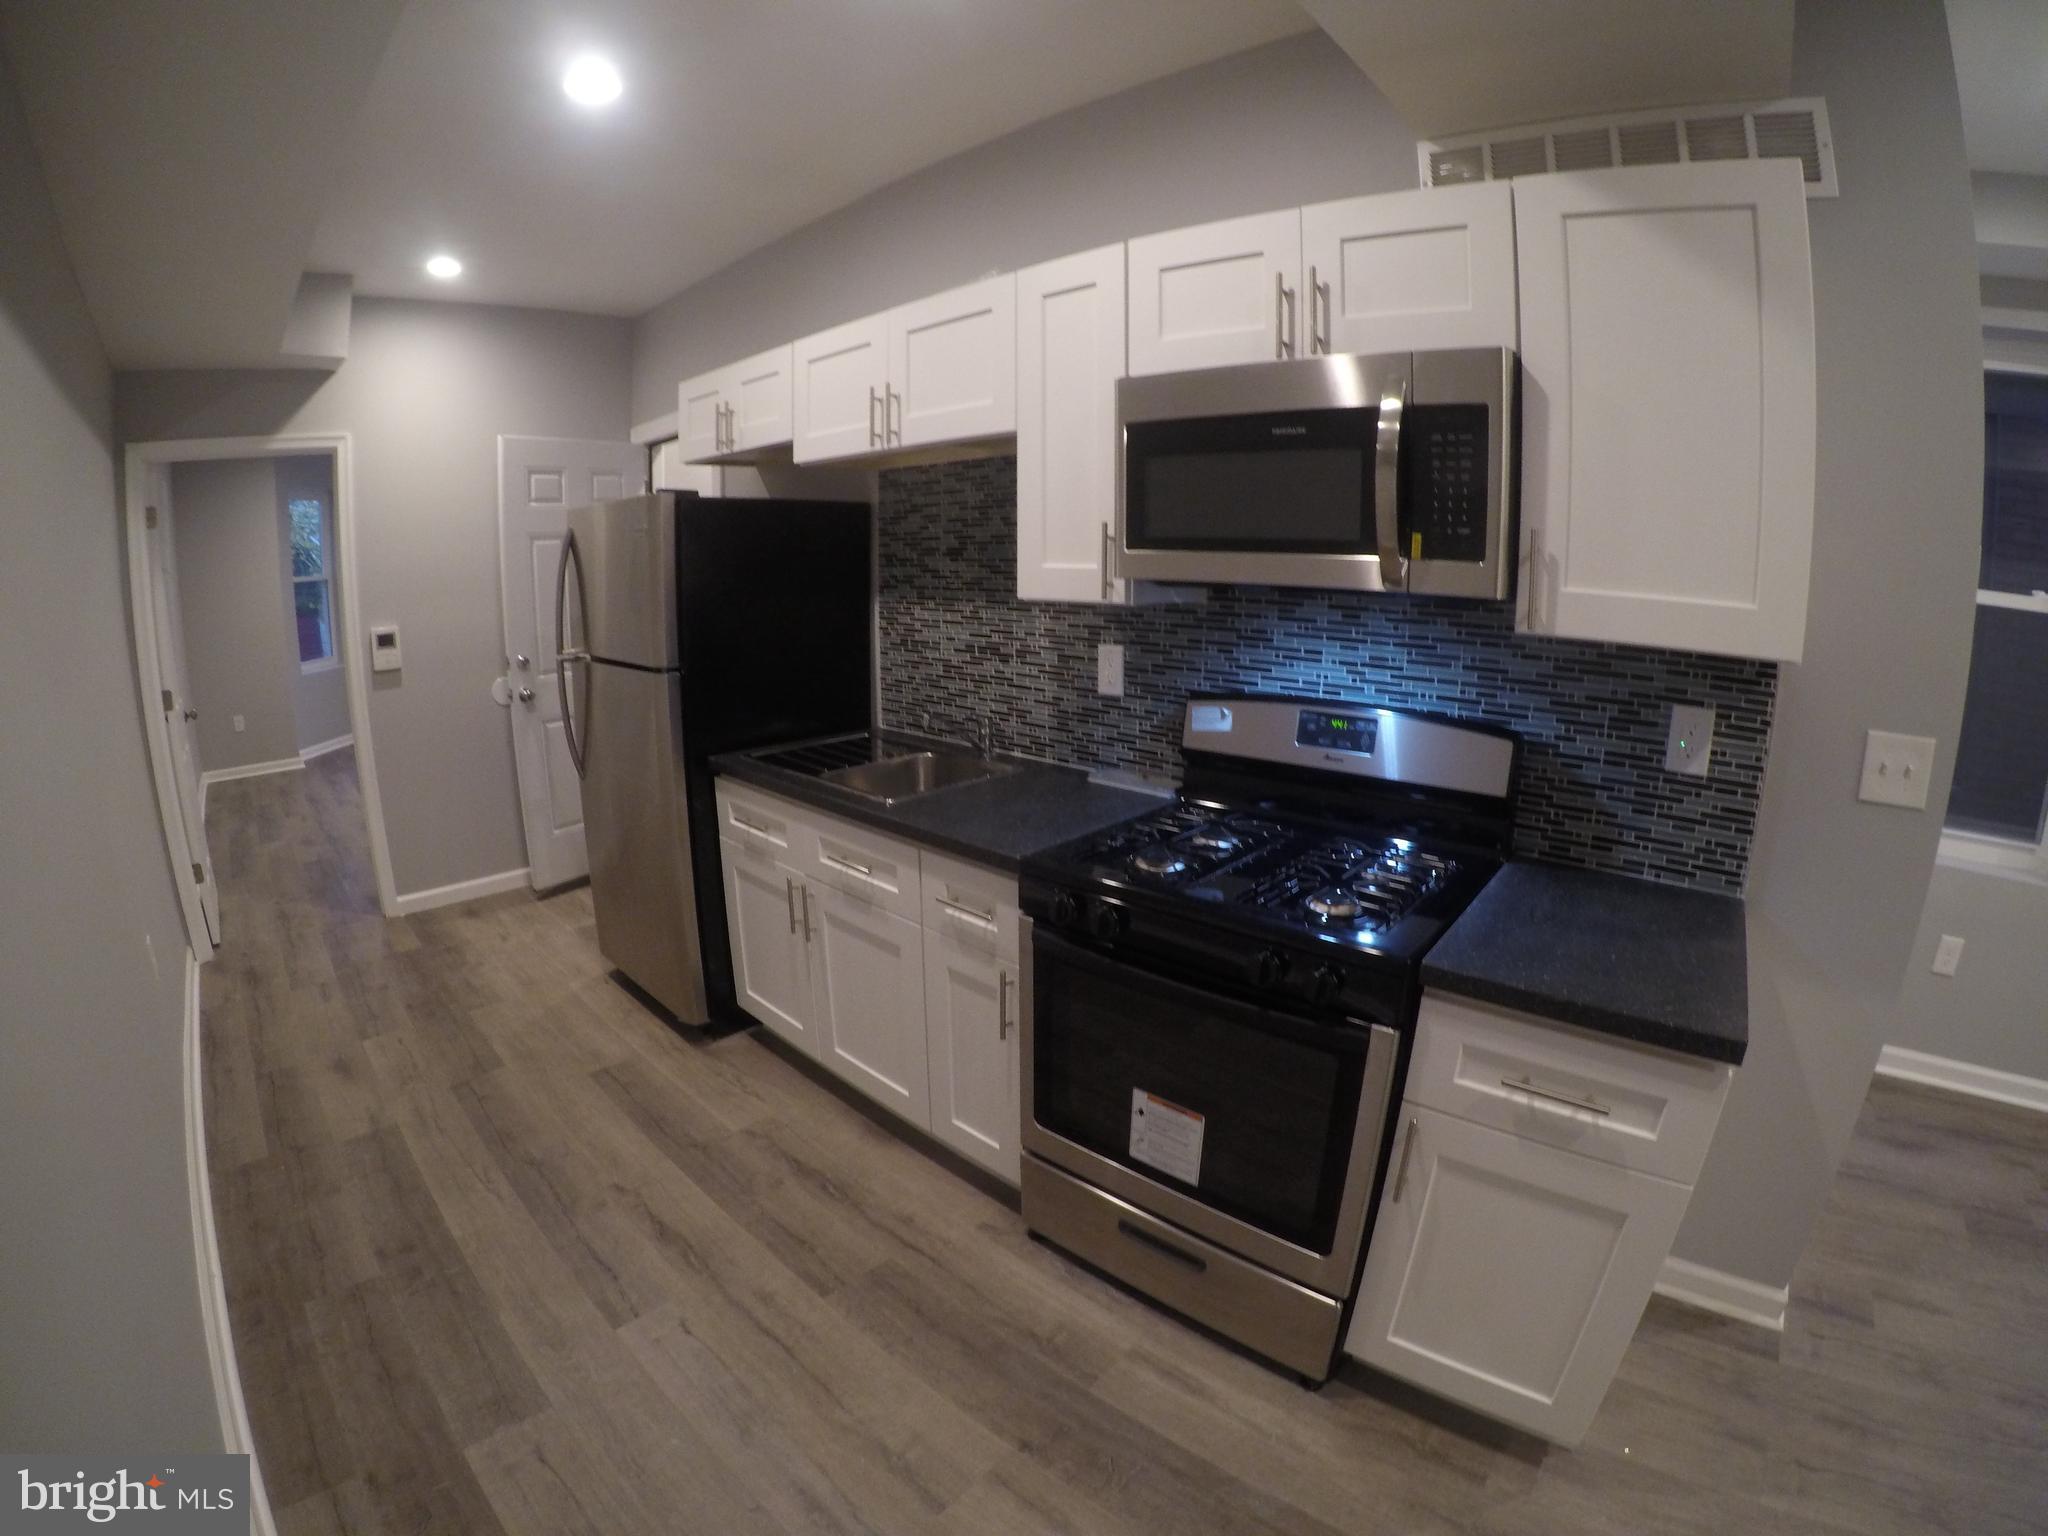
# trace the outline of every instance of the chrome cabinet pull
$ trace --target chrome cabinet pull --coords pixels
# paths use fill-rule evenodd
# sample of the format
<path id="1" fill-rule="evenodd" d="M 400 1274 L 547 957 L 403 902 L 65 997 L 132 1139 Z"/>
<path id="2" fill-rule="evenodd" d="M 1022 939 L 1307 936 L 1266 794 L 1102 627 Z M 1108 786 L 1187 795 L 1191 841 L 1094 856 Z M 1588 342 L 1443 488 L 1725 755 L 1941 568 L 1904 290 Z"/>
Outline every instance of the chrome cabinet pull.
<path id="1" fill-rule="evenodd" d="M 729 812 L 729 819 L 734 826 L 761 837 L 773 839 L 773 834 L 769 829 L 751 822 L 741 817 L 735 812 Z"/>
<path id="2" fill-rule="evenodd" d="M 1501 1082 L 1503 1087 L 1604 1117 L 1611 1115 L 1612 1109 L 1594 1100 L 1576 1097 L 1539 1086 L 1526 1075 L 1520 1078 L 1502 1077 Z"/>
<path id="3" fill-rule="evenodd" d="M 1101 528 L 1100 579 L 1102 600 L 1109 601 L 1113 595 L 1111 527 L 1106 521 Z"/>
<path id="4" fill-rule="evenodd" d="M 807 945 L 812 941 L 813 933 L 808 885 L 801 885 L 797 888 L 801 897 L 803 936 Z"/>
<path id="5" fill-rule="evenodd" d="M 1011 979 L 1006 970 L 998 970 L 998 1040 L 1006 1039 L 1012 1024 L 1008 1009 L 1008 1002 Z"/>
<path id="6" fill-rule="evenodd" d="M 1411 1117 L 1404 1139 L 1392 1197 L 1393 1203 L 1399 1203 L 1403 1195 L 1411 1157 L 1414 1140 L 1418 1129 L 1419 1117 Z"/>
<path id="7" fill-rule="evenodd" d="M 857 874 L 862 877 L 872 880 L 874 876 L 872 868 L 827 852 L 822 855 L 824 862 Z"/>
<path id="8" fill-rule="evenodd" d="M 1284 282 L 1284 273 L 1275 271 L 1276 290 L 1275 311 L 1276 335 L 1276 358 L 1292 358 L 1295 354 L 1295 294 Z"/>
<path id="9" fill-rule="evenodd" d="M 891 387 L 885 387 L 884 398 L 884 424 L 885 442 L 892 440 L 899 446 L 903 442 L 902 427 L 902 396 Z"/>
<path id="10" fill-rule="evenodd" d="M 877 424 L 882 405 L 880 393 L 872 384 L 869 391 L 870 400 L 868 418 L 870 446 L 881 446 L 883 439 L 882 430 Z"/>
<path id="11" fill-rule="evenodd" d="M 1308 334 L 1307 338 L 1309 355 L 1313 356 L 1324 350 L 1321 345 L 1317 318 L 1319 290 L 1316 265 L 1311 264 L 1308 270 L 1307 295 L 1308 303 Z"/>
<path id="12" fill-rule="evenodd" d="M 797 922 L 794 877 L 786 876 L 785 880 L 788 911 L 789 932 L 793 935 L 797 932 Z"/>
<path id="13" fill-rule="evenodd" d="M 1309 312 L 1309 349 L 1312 355 L 1319 352 L 1325 356 L 1333 352 L 1332 292 L 1330 283 L 1318 281 L 1317 268 L 1312 264 L 1309 269 L 1308 290 Z"/>
<path id="14" fill-rule="evenodd" d="M 937 905 L 959 916 L 991 929 L 996 927 L 996 913 L 986 912 L 954 901 L 944 896 L 935 897 Z"/>

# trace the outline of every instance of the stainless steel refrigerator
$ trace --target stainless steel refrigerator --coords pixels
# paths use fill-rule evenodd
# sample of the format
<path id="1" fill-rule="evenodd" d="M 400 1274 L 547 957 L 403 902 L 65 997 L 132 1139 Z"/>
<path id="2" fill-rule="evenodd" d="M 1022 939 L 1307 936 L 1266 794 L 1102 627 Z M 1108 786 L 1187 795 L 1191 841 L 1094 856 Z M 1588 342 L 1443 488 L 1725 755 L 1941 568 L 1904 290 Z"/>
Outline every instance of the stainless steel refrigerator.
<path id="1" fill-rule="evenodd" d="M 599 950 L 627 980 L 685 1024 L 736 1020 L 710 756 L 755 746 L 869 729 L 872 713 L 870 508 L 860 503 L 726 499 L 663 492 L 571 510 L 558 570 L 556 624 L 566 741 L 580 780 Z"/>

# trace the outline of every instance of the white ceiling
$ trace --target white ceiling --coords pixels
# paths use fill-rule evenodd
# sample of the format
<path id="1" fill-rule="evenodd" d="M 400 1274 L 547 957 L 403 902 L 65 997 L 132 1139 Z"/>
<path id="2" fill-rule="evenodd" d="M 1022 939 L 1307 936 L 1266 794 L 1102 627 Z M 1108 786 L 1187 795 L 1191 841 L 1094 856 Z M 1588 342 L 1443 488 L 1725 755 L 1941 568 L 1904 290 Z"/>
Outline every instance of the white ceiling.
<path id="1" fill-rule="evenodd" d="M 102 338 L 117 366 L 275 364 L 317 217 L 402 0 L 3 0 L 0 35 L 73 264 Z"/>
<path id="2" fill-rule="evenodd" d="M 593 0 L 574 8 L 542 0 L 410 0 L 325 201 L 305 266 L 354 274 L 358 293 L 472 299 L 635 315 L 745 254 L 906 174 L 1053 113 L 1314 25 L 1291 0 Z M 564 60 L 588 47 L 613 57 L 627 80 L 624 99 L 599 113 L 574 107 L 558 86 Z M 468 270 L 455 285 L 423 275 L 422 258 L 441 247 L 460 255 Z"/>
<path id="3" fill-rule="evenodd" d="M 1974 170 L 2048 176 L 2048 0 L 1947 0 L 1948 22 L 1957 70 L 1969 160 Z"/>
<path id="4" fill-rule="evenodd" d="M 1300 0 L 1305 8 L 1371 78 L 1418 136 L 1433 137 L 1645 107 L 1776 98 L 1788 92 L 1792 56 L 1793 0 L 1415 0 Z"/>

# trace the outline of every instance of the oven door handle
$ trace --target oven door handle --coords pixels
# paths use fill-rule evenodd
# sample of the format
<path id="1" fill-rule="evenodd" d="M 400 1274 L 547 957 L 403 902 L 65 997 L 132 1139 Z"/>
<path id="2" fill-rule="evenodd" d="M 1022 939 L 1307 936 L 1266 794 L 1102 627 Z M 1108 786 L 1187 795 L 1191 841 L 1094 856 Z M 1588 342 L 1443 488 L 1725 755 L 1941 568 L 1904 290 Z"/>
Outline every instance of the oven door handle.
<path id="1" fill-rule="evenodd" d="M 1191 1013 L 1226 1014 L 1245 1027 L 1347 1055 L 1366 1056 L 1370 1050 L 1369 1019 L 1350 1023 L 1333 1023 L 1279 1010 L 1226 993 L 1192 986 L 1156 971 L 1112 958 L 1046 931 L 1043 927 L 1033 927 L 1034 962 L 1043 958 L 1120 982 L 1139 984 L 1156 996 L 1177 1002 Z"/>

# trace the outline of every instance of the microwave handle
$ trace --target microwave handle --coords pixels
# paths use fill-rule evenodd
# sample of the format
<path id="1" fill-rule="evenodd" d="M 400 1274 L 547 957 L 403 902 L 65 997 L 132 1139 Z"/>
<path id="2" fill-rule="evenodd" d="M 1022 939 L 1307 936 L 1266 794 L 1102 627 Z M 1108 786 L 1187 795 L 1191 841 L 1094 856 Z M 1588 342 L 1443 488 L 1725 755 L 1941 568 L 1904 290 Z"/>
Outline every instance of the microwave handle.
<path id="1" fill-rule="evenodd" d="M 1398 379 L 1388 379 L 1382 389 L 1375 455 L 1374 502 L 1375 531 L 1382 589 L 1390 591 L 1405 591 L 1408 585 L 1408 562 L 1399 549 L 1399 460 L 1402 428 L 1410 390 L 1411 376 L 1406 359 L 1402 358 Z"/>

